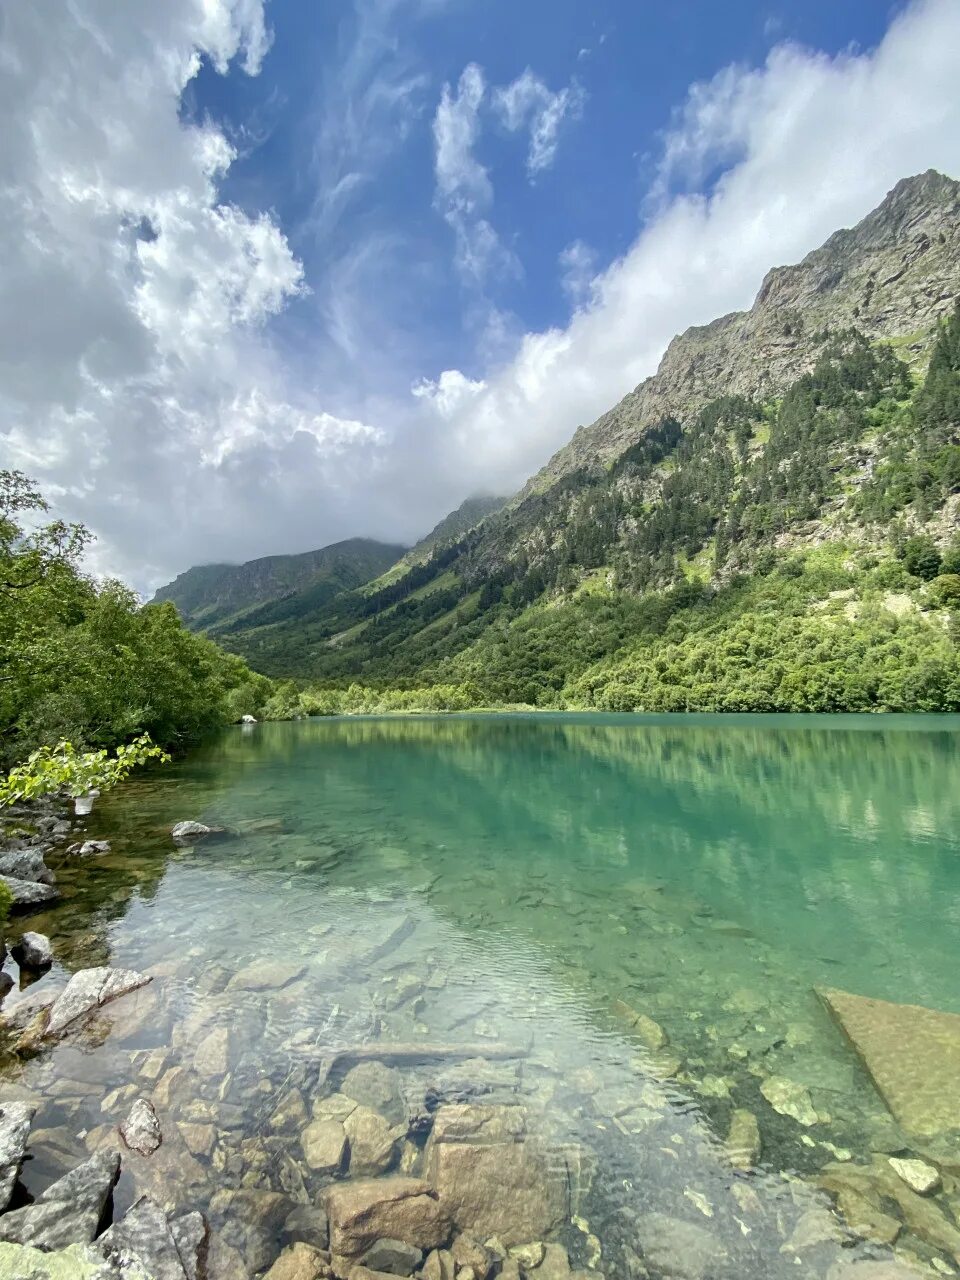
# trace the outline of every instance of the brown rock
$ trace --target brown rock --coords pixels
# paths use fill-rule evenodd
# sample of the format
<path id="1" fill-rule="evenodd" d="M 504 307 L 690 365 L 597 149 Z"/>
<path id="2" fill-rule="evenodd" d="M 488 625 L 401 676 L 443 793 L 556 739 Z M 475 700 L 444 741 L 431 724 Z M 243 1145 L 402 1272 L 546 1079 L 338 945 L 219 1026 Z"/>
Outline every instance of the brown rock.
<path id="1" fill-rule="evenodd" d="M 747 1109 L 736 1109 L 732 1115 L 726 1142 L 728 1158 L 734 1168 L 745 1170 L 753 1168 L 758 1162 L 761 1152 L 761 1139 L 758 1121 L 754 1113 Z"/>
<path id="2" fill-rule="evenodd" d="M 455 1265 L 451 1253 L 446 1250 L 434 1250 L 427 1257 L 419 1274 L 423 1280 L 454 1280 L 455 1272 Z"/>
<path id="3" fill-rule="evenodd" d="M 343 1125 L 333 1118 L 316 1120 L 306 1127 L 301 1134 L 301 1143 L 307 1165 L 313 1170 L 320 1173 L 338 1173 L 345 1163 L 347 1151 L 347 1136 Z"/>
<path id="4" fill-rule="evenodd" d="M 328 1255 L 306 1243 L 300 1242 L 285 1249 L 266 1273 L 264 1280 L 318 1280 L 328 1273 Z"/>
<path id="5" fill-rule="evenodd" d="M 837 1207 L 850 1229 L 859 1236 L 887 1245 L 893 1244 L 902 1231 L 902 1223 L 873 1204 L 867 1198 L 851 1188 L 839 1191 L 837 1198 Z"/>
<path id="6" fill-rule="evenodd" d="M 501 1142 L 485 1145 L 474 1143 L 439 1141 L 432 1144 L 428 1152 L 427 1175 L 436 1190 L 443 1207 L 460 1230 L 474 1234 L 495 1233 L 507 1246 L 545 1236 L 568 1216 L 570 1211 L 566 1169 L 561 1173 L 541 1145 L 533 1140 L 522 1142 Z"/>
<path id="7" fill-rule="evenodd" d="M 960 1015 L 872 999 L 837 990 L 818 990 L 818 993 L 854 1047 L 891 1112 L 907 1130 L 918 1135 L 935 1136 L 955 1127 L 960 1113 Z"/>
<path id="8" fill-rule="evenodd" d="M 343 1183 L 327 1189 L 325 1206 L 329 1221 L 331 1252 L 354 1258 L 365 1252 L 379 1239 L 386 1237 L 403 1241 L 423 1250 L 434 1249 L 445 1243 L 451 1234 L 449 1216 L 428 1183 L 417 1179 L 396 1176 Z"/>
<path id="9" fill-rule="evenodd" d="M 453 1104 L 440 1107 L 436 1113 L 430 1143 L 445 1142 L 493 1142 L 514 1141 L 522 1138 L 526 1130 L 526 1113 L 523 1107 L 505 1105 L 481 1106 L 470 1104 Z"/>
<path id="10" fill-rule="evenodd" d="M 342 1128 L 348 1138 L 350 1146 L 349 1170 L 352 1177 L 365 1177 L 385 1172 L 390 1166 L 396 1154 L 397 1140 L 401 1136 L 384 1117 L 367 1106 L 359 1105 L 343 1123 Z"/>
<path id="11" fill-rule="evenodd" d="M 537 1280 L 569 1280 L 571 1273 L 568 1255 L 565 1248 L 557 1243 L 547 1243 L 544 1247 L 544 1255 L 540 1264 L 536 1269 Z"/>
<path id="12" fill-rule="evenodd" d="M 461 1233 L 454 1240 L 450 1250 L 457 1271 L 467 1267 L 471 1268 L 478 1280 L 485 1280 L 492 1269 L 494 1260 L 490 1251 L 469 1234 Z"/>

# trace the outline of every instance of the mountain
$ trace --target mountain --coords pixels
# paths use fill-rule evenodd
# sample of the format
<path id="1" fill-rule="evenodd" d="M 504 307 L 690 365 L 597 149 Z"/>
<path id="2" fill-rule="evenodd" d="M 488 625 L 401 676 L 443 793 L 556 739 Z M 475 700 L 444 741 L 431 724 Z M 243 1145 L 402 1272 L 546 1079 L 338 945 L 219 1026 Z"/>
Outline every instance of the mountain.
<path id="1" fill-rule="evenodd" d="M 432 686 L 431 705 L 515 703 L 554 706 L 804 710 L 960 707 L 960 541 L 960 183 L 930 171 L 899 183 L 876 210 L 855 227 L 838 232 L 800 263 L 768 272 L 751 309 L 689 330 L 671 343 L 656 373 L 593 424 L 579 431 L 518 494 L 474 523 L 459 519 L 377 582 L 224 639 L 261 670 L 342 686 L 354 683 L 400 692 L 379 695 L 379 705 L 403 705 L 404 689 Z"/>
<path id="2" fill-rule="evenodd" d="M 211 631 L 235 621 L 251 610 L 269 604 L 276 604 L 306 589 L 317 606 L 341 592 L 361 585 L 376 577 L 398 560 L 406 550 L 403 546 L 384 544 L 370 539 L 358 538 L 340 542 L 321 549 L 298 554 L 268 556 L 237 565 L 215 564 L 192 567 L 155 593 L 152 604 L 172 600 L 186 625 L 193 630 Z"/>

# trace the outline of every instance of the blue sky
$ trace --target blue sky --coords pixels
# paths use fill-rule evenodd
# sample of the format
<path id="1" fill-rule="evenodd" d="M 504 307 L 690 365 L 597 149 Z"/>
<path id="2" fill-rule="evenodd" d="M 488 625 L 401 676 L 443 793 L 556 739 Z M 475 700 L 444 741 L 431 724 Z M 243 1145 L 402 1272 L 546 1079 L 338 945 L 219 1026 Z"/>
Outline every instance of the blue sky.
<path id="1" fill-rule="evenodd" d="M 512 493 L 568 440 L 652 373 L 675 333 L 751 304 L 767 269 L 798 258 L 867 214 L 900 178 L 933 167 L 960 177 L 960 4 L 955 0 L 806 0 L 802 3 L 447 0 L 55 0 L 1 8 L 0 262 L 0 454 L 35 478 L 64 517 L 86 521 L 99 537 L 91 565 L 148 590 L 190 565 L 308 549 L 360 534 L 411 543 L 472 492 Z"/>
<path id="2" fill-rule="evenodd" d="M 830 54 L 877 44 L 898 6 L 868 0 L 814 0 L 777 6 L 747 1 L 682 0 L 670 4 L 614 0 L 545 0 L 436 3 L 319 3 L 315 0 L 289 0 L 266 6 L 274 40 L 258 77 L 218 75 L 208 62 L 183 104 L 186 114 L 217 119 L 241 151 L 221 190 L 250 213 L 272 208 L 304 270 L 312 292 L 290 303 L 276 324 L 279 339 L 308 367 L 319 343 L 337 339 L 325 313 L 328 289 L 343 294 L 345 274 L 356 291 L 357 327 L 391 348 L 372 384 L 382 391 L 455 366 L 474 379 L 484 374 L 483 325 L 493 304 L 519 333 L 565 323 L 572 305 L 557 262 L 570 244 L 584 244 L 599 267 L 624 253 L 636 237 L 660 157 L 662 135 L 691 83 L 708 80 L 729 63 L 761 66 L 773 46 L 787 40 Z M 452 268 L 453 235 L 434 203 L 434 116 L 445 82 L 455 86 L 469 64 L 479 65 L 489 86 L 508 86 L 529 70 L 553 93 L 577 85 L 583 105 L 561 122 L 554 161 L 531 177 L 526 168 L 527 136 L 509 131 L 487 103 L 475 152 L 496 190 L 489 219 L 516 261 L 478 282 L 464 282 Z M 352 185 L 325 217 L 321 204 L 345 180 Z M 349 137 L 350 118 L 358 122 L 357 137 Z"/>

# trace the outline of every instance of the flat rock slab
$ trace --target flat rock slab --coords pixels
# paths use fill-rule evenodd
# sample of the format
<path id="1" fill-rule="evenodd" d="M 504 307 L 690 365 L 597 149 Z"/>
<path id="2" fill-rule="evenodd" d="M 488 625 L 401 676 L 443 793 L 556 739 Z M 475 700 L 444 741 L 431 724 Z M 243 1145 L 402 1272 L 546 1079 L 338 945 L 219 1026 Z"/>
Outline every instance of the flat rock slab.
<path id="1" fill-rule="evenodd" d="M 329 1219 L 331 1252 L 353 1258 L 363 1254 L 382 1238 L 397 1239 L 425 1251 L 442 1245 L 450 1235 L 451 1224 L 429 1184 L 418 1179 L 393 1176 L 339 1183 L 327 1191 L 324 1205 Z"/>
<path id="2" fill-rule="evenodd" d="M 833 989 L 820 989 L 816 991 L 856 1050 L 888 1108 L 905 1129 L 919 1136 L 934 1137 L 956 1128 L 960 1114 L 960 1015 L 868 998 Z"/>
<path id="3" fill-rule="evenodd" d="M 97 1241 L 97 1247 L 107 1259 L 121 1265 L 131 1255 L 140 1260 L 153 1280 L 187 1280 L 186 1272 L 166 1216 L 162 1209 L 148 1197 L 143 1197 L 130 1208 L 122 1220 L 109 1228 Z"/>
<path id="4" fill-rule="evenodd" d="M 0 1239 L 13 1243 L 47 1249 L 63 1249 L 73 1244 L 93 1242 L 106 1203 L 119 1174 L 120 1159 L 117 1151 L 105 1151 L 95 1155 L 52 1184 L 33 1204 L 4 1214 L 0 1220 Z"/>
<path id="5" fill-rule="evenodd" d="M 54 1003 L 45 1029 L 46 1035 L 58 1035 L 79 1018 L 114 999 L 147 984 L 152 980 L 150 976 L 133 971 L 102 966 L 78 971 L 73 975 Z"/>

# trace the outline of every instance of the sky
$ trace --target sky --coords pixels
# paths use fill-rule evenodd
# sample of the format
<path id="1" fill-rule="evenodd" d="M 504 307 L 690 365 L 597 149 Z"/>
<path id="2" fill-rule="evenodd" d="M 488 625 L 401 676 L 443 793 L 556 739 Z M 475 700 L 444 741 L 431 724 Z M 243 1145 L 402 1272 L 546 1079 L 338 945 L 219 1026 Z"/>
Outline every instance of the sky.
<path id="1" fill-rule="evenodd" d="M 960 178 L 960 4 L 955 0 L 590 0 L 123 0 L 0 1 L 0 466 L 22 469 L 39 483 L 59 515 L 86 522 L 98 537 L 90 567 L 125 579 L 145 594 L 191 565 L 311 549 L 357 535 L 411 543 L 471 493 L 512 493 L 573 435 L 653 372 L 674 333 L 751 303 L 767 268 L 797 259 L 871 210 L 900 178 L 934 167 Z"/>

